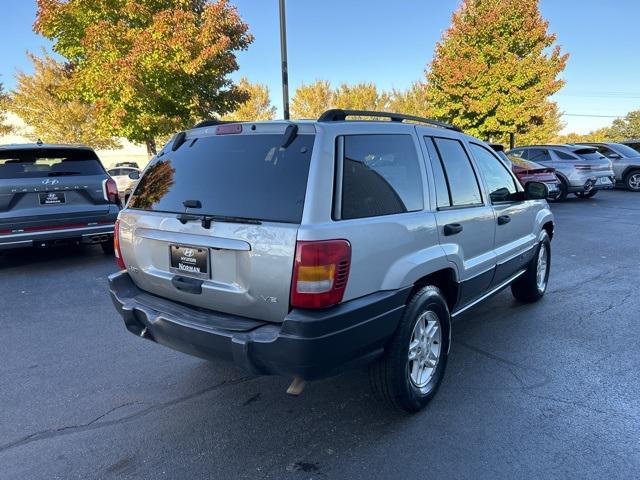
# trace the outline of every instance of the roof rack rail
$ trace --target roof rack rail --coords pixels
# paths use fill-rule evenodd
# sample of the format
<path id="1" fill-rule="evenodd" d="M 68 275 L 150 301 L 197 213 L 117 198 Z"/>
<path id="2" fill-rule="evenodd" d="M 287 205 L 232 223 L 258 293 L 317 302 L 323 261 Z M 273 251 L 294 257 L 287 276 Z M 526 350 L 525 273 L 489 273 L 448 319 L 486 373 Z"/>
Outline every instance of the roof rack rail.
<path id="1" fill-rule="evenodd" d="M 463 132 L 460 128 L 448 123 L 416 116 L 394 113 L 377 111 L 355 110 L 331 109 L 324 112 L 318 119 L 319 122 L 328 122 L 343 121 L 350 116 L 363 116 L 387 118 L 395 122 L 402 122 L 407 120 L 439 127 L 460 132 Z"/>

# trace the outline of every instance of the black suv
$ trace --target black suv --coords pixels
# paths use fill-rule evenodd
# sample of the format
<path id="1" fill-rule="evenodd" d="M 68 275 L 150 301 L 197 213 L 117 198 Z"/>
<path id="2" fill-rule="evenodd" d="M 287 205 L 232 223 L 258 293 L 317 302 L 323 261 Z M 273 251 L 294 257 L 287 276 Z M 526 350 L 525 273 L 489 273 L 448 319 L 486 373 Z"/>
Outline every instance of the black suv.
<path id="1" fill-rule="evenodd" d="M 91 148 L 82 146 L 37 144 L 32 144 L 0 146 L 0 251 L 12 248 L 34 246 L 44 246 L 61 242 L 100 243 L 105 253 L 112 253 L 114 224 L 120 208 L 120 203 L 115 181 L 109 177 L 96 154 Z"/>

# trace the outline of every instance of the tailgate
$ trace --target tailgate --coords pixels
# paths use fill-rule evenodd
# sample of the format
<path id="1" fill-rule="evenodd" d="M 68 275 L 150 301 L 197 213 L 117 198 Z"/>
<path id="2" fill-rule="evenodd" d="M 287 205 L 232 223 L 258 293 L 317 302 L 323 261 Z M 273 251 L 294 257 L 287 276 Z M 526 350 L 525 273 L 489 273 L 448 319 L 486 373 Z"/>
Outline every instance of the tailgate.
<path id="1" fill-rule="evenodd" d="M 301 222 L 314 140 L 313 127 L 301 125 L 293 131 L 288 122 L 261 124 L 235 124 L 209 129 L 197 129 L 177 138 L 177 143 L 166 147 L 146 169 L 125 209 L 121 214 L 120 239 L 123 258 L 133 280 L 141 290 L 193 306 L 254 319 L 282 321 L 288 312 L 290 288 L 298 229 Z"/>
<path id="2" fill-rule="evenodd" d="M 0 227 L 17 228 L 46 225 L 54 226 L 72 221 L 81 223 L 99 221 L 109 213 L 110 206 L 104 190 L 107 176 L 94 152 L 88 148 L 37 147 L 10 148 L 0 149 Z"/>
<path id="3" fill-rule="evenodd" d="M 288 312 L 290 287 L 298 225 L 279 223 L 265 223 L 254 225 L 214 222 L 210 229 L 206 229 L 198 222 L 181 223 L 175 218 L 158 213 L 129 210 L 122 212 L 120 222 L 120 244 L 123 257 L 133 280 L 142 290 L 182 303 L 220 312 L 269 321 L 282 321 Z M 201 293 L 196 294 L 183 291 L 175 287 L 173 281 L 175 277 L 192 278 L 201 283 Z M 177 263 L 186 254 L 196 257 L 193 273 L 177 270 Z M 173 268 L 171 262 L 172 250 L 176 247 L 184 247 L 178 256 L 174 254 Z"/>
<path id="4" fill-rule="evenodd" d="M 4 225 L 17 229 L 26 226 L 50 225 L 54 226 L 59 223 L 68 223 L 68 220 L 87 221 L 99 221 L 109 213 L 109 203 L 104 199 L 103 183 L 107 176 L 90 176 L 88 177 L 62 177 L 58 179 L 42 178 L 16 180 L 12 179 L 0 180 L 0 227 Z"/>

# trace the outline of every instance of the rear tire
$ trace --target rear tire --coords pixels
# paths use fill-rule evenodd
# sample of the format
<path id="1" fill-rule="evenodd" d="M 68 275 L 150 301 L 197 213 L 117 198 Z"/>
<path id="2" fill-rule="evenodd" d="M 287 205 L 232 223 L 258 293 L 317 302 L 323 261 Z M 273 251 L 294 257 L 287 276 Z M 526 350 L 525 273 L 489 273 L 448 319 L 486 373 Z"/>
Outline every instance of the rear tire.
<path id="1" fill-rule="evenodd" d="M 396 408 L 410 413 L 419 411 L 426 406 L 436 393 L 445 373 L 449 347 L 450 316 L 447 304 L 440 290 L 434 286 L 425 286 L 415 293 L 407 305 L 401 321 L 386 347 L 384 356 L 369 366 L 369 378 L 372 389 L 377 398 Z"/>
<path id="2" fill-rule="evenodd" d="M 640 170 L 637 170 L 630 172 L 626 175 L 625 180 L 625 186 L 630 190 L 636 192 L 640 192 Z"/>
<path id="3" fill-rule="evenodd" d="M 104 254 L 109 255 L 113 255 L 115 251 L 114 248 L 114 244 L 112 239 L 110 242 L 104 242 L 100 244 Z"/>
<path id="4" fill-rule="evenodd" d="M 526 303 L 532 303 L 541 299 L 547 290 L 551 264 L 551 252 L 549 236 L 545 233 L 543 238 L 539 243 L 534 256 L 524 274 L 511 284 L 511 290 L 514 297 L 521 302 Z"/>
<path id="5" fill-rule="evenodd" d="M 599 191 L 595 190 L 591 190 L 587 192 L 577 192 L 575 193 L 576 197 L 583 199 L 588 199 L 594 197 L 597 193 Z"/>
<path id="6" fill-rule="evenodd" d="M 559 202 L 564 201 L 567 199 L 568 193 L 568 186 L 566 182 L 561 178 L 559 178 L 560 182 L 560 192 L 558 196 L 554 199 L 554 201 Z"/>

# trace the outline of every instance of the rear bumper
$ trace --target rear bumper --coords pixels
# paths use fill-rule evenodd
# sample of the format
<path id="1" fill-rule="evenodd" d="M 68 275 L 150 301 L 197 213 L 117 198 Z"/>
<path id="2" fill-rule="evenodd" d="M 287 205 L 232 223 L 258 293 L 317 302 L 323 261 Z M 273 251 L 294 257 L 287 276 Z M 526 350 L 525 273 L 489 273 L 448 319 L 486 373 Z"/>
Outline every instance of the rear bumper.
<path id="1" fill-rule="evenodd" d="M 82 243 L 100 243 L 112 239 L 114 231 L 114 223 L 91 225 L 82 227 L 25 232 L 16 233 L 4 235 L 0 235 L 0 250 L 34 246 L 60 241 L 76 240 Z"/>
<path id="2" fill-rule="evenodd" d="M 382 354 L 385 344 L 395 330 L 401 318 L 411 288 L 376 293 L 324 310 L 314 311 L 292 310 L 282 323 L 273 323 L 191 308 L 147 293 L 137 288 L 125 270 L 109 276 L 111 299 L 130 332 L 182 352 L 208 359 L 228 359 L 253 374 L 274 374 L 298 376 L 309 380 L 330 376 L 355 365 L 368 363 Z"/>
<path id="3" fill-rule="evenodd" d="M 587 192 L 593 190 L 598 190 L 613 189 L 615 185 L 615 177 L 611 174 L 604 175 L 587 175 L 576 178 L 572 178 L 569 186 L 568 187 L 568 192 L 572 193 L 581 192 Z M 605 178 L 609 179 L 609 183 L 605 184 L 601 184 L 599 181 L 600 178 Z"/>

